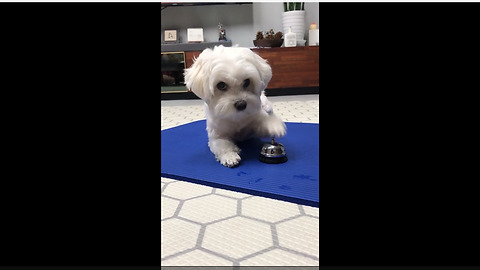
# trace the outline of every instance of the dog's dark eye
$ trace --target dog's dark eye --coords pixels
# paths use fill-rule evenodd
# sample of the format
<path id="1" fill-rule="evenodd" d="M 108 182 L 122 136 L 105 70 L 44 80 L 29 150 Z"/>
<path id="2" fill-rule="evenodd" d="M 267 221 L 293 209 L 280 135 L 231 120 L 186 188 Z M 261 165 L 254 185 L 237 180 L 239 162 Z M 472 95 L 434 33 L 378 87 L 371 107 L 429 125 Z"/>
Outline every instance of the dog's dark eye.
<path id="1" fill-rule="evenodd" d="M 227 85 L 223 82 L 219 82 L 217 85 L 217 87 L 218 89 L 223 91 L 227 90 Z"/>
<path id="2" fill-rule="evenodd" d="M 243 84 L 243 88 L 247 88 L 249 86 L 250 82 L 250 81 L 251 80 L 247 79 L 245 80 L 244 80 Z"/>

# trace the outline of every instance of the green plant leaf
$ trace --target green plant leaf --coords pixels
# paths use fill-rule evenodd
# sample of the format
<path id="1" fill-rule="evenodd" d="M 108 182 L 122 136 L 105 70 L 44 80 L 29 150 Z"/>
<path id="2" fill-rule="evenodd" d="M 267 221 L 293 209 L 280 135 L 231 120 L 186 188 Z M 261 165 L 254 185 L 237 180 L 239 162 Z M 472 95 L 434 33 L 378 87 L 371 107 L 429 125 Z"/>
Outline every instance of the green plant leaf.
<path id="1" fill-rule="evenodd" d="M 304 4 L 306 3 L 304 2 L 285 2 L 283 3 L 284 7 L 284 12 L 290 11 L 301 10 L 305 10 Z"/>

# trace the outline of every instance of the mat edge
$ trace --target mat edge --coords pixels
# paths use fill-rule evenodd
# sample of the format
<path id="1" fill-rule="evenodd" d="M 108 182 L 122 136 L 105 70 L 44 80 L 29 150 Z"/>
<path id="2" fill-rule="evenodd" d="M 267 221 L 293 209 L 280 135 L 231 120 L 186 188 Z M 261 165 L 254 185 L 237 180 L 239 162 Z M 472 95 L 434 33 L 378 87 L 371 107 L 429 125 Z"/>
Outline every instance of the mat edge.
<path id="1" fill-rule="evenodd" d="M 226 190 L 243 193 L 251 195 L 260 197 L 264 197 L 281 201 L 284 201 L 297 204 L 319 208 L 319 202 L 290 197 L 266 192 L 262 192 L 248 189 L 239 187 L 234 187 L 227 185 L 220 184 L 181 176 L 165 173 L 161 173 L 161 177 L 169 178 L 173 179 L 187 182 L 197 184 L 208 186 L 214 188 L 220 188 Z"/>

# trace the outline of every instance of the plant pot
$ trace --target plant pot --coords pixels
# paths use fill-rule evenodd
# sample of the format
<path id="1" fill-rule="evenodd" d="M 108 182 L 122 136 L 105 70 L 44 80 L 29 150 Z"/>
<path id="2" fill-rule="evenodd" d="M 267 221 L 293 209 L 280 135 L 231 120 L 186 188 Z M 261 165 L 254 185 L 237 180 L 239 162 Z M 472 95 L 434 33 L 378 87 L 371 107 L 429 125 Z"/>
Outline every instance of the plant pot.
<path id="1" fill-rule="evenodd" d="M 284 34 L 289 32 L 289 27 L 292 27 L 292 33 L 293 31 L 296 35 L 296 40 L 304 40 L 305 32 L 306 32 L 305 19 L 305 14 L 306 14 L 304 10 L 299 10 L 295 11 L 288 11 L 283 13 L 282 16 L 282 21 L 284 33 Z"/>

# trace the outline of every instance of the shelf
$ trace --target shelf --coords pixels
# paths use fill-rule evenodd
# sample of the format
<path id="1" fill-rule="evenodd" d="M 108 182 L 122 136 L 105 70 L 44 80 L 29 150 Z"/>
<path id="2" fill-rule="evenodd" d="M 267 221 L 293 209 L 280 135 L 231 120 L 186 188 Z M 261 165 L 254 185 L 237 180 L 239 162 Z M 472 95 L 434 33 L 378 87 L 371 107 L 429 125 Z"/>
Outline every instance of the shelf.
<path id="1" fill-rule="evenodd" d="M 228 42 L 213 42 L 191 43 L 187 43 L 165 44 L 161 44 L 161 52 L 174 52 L 195 51 L 202 51 L 207 48 L 213 48 L 213 47 L 218 45 L 222 45 L 226 47 L 230 47 L 232 46 L 232 42 L 230 41 L 226 41 Z"/>
<path id="2" fill-rule="evenodd" d="M 251 4 L 254 2 L 228 2 L 224 3 L 220 2 L 182 2 L 170 3 L 162 2 L 161 4 L 162 10 L 168 7 L 172 7 L 191 6 L 201 6 L 220 5 L 236 5 Z"/>
<path id="3" fill-rule="evenodd" d="M 161 93 L 174 93 L 185 92 L 189 92 L 186 86 L 161 86 Z"/>

